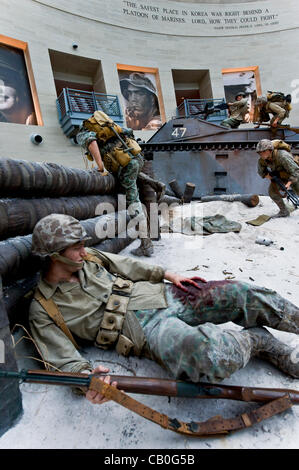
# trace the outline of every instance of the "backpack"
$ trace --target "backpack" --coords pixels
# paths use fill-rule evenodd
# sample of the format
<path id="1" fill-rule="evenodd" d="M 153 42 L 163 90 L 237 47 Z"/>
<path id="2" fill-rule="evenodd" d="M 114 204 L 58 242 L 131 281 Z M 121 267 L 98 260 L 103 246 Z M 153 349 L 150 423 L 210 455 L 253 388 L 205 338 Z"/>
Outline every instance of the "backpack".
<path id="1" fill-rule="evenodd" d="M 281 140 L 277 139 L 271 141 L 274 147 L 274 151 L 276 152 L 279 150 L 285 150 L 290 153 L 295 163 L 299 166 L 299 155 L 292 155 L 291 150 L 291 146 L 285 142 Z"/>
<path id="2" fill-rule="evenodd" d="M 274 150 L 285 150 L 289 152 L 291 152 L 291 146 L 282 140 L 276 139 L 271 141 L 274 147 Z"/>
<path id="3" fill-rule="evenodd" d="M 127 136 L 125 130 L 116 124 L 111 118 L 101 111 L 95 111 L 91 117 L 83 122 L 83 125 L 87 130 L 95 132 L 98 140 L 102 144 L 104 144 L 112 138 L 117 139 L 113 146 L 109 151 L 104 151 L 102 156 L 105 168 L 112 173 L 117 173 L 120 166 L 125 168 L 131 160 L 133 156 L 138 155 L 142 150 L 138 143 L 134 139 Z M 93 161 L 94 160 L 92 156 L 89 152 L 86 152 L 86 156 L 89 161 Z M 123 141 L 124 143 L 126 148 L 124 148 Z"/>
<path id="4" fill-rule="evenodd" d="M 104 113 L 100 111 L 95 111 L 93 115 L 88 119 L 83 122 L 84 127 L 88 130 L 96 133 L 98 138 L 102 143 L 106 143 L 110 138 L 115 137 L 115 133 L 113 132 L 112 127 L 121 135 L 123 131 L 121 127 L 114 123 L 112 119 L 110 118 Z"/>
<path id="5" fill-rule="evenodd" d="M 290 94 L 286 95 L 283 94 L 285 93 L 280 92 L 276 92 L 268 91 L 267 94 L 267 101 L 270 102 L 285 102 L 289 104 L 290 105 L 292 98 Z"/>

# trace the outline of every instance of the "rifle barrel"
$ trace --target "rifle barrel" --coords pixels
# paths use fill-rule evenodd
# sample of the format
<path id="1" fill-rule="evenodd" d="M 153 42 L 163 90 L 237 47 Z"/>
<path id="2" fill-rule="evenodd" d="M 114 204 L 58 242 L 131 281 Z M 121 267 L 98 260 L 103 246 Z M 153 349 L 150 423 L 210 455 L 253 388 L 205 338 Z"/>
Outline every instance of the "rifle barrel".
<path id="1" fill-rule="evenodd" d="M 228 399 L 242 401 L 265 402 L 282 397 L 288 393 L 290 398 L 294 404 L 299 404 L 299 392 L 295 390 L 247 387 L 217 384 L 184 382 L 167 379 L 157 379 L 142 377 L 137 377 L 110 375 L 112 381 L 116 381 L 118 388 L 131 393 L 141 393 L 145 394 L 178 397 L 183 397 L 208 399 L 215 398 Z"/>
<path id="2" fill-rule="evenodd" d="M 102 374 L 93 374 L 97 377 L 101 377 L 110 376 L 111 382 L 116 381 L 118 388 L 126 392 L 140 394 L 176 397 L 183 397 L 209 399 L 213 398 L 222 399 L 228 399 L 240 401 L 267 402 L 285 396 L 287 393 L 294 404 L 299 404 L 299 391 L 289 389 L 234 386 L 235 385 L 212 384 L 203 382 L 195 383 L 177 380 L 155 378 Z M 30 370 L 18 372 L 0 371 L 0 377 L 23 379 L 26 382 L 58 385 L 79 386 L 88 388 L 92 375 L 77 373 L 68 373 L 52 372 L 40 370 Z"/>

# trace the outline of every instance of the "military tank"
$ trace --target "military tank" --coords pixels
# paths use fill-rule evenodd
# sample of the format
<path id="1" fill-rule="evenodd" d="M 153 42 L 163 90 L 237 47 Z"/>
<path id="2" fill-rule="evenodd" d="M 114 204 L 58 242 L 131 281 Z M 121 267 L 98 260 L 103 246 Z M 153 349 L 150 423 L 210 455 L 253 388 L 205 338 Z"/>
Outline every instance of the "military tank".
<path id="1" fill-rule="evenodd" d="M 167 184 L 175 179 L 183 189 L 188 181 L 195 185 L 195 190 L 193 195 L 195 199 L 205 195 L 226 194 L 250 194 L 268 195 L 268 181 L 263 180 L 257 173 L 257 164 L 259 156 L 256 152 L 256 146 L 260 139 L 281 139 L 291 145 L 291 150 L 294 156 L 299 156 L 299 128 L 284 126 L 274 129 L 267 127 L 253 128 L 248 125 L 241 125 L 239 129 L 232 130 L 219 124 L 194 117 L 176 117 L 166 123 L 145 143 L 140 144 L 147 160 L 152 160 L 154 172 L 157 178 Z"/>

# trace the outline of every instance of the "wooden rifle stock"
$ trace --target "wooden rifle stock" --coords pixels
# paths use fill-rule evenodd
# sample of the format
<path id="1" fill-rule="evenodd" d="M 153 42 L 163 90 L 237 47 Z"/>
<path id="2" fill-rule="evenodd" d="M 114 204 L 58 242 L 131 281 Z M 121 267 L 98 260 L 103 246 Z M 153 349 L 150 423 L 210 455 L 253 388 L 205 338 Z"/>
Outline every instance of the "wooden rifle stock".
<path id="1" fill-rule="evenodd" d="M 52 372 L 40 370 L 28 370 L 23 380 L 27 382 L 58 385 L 79 386 L 87 389 L 89 385 L 91 377 L 104 377 L 107 375 L 111 378 L 111 382 L 117 381 L 117 388 L 125 392 L 139 394 L 164 396 L 173 397 L 182 397 L 208 399 L 226 399 L 249 402 L 268 402 L 282 397 L 288 394 L 293 404 L 299 404 L 299 391 L 279 388 L 270 388 L 250 387 L 204 383 L 205 382 L 195 383 L 177 380 L 106 374 L 94 374 L 70 373 Z"/>
<path id="2" fill-rule="evenodd" d="M 297 134 L 299 134 L 299 127 L 297 128 L 292 127 L 285 125 L 279 125 L 279 124 L 275 127 L 274 128 L 271 124 L 263 122 L 259 123 L 260 122 L 254 122 L 253 124 L 261 126 L 265 126 L 270 127 L 274 130 L 279 129 L 289 130 Z"/>

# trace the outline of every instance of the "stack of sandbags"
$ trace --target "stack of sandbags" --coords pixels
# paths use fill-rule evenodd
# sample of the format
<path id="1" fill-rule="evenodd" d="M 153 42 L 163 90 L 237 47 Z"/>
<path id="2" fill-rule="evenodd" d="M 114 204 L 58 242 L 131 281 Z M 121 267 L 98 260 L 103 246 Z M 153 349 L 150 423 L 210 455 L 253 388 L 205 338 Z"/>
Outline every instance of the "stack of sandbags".
<path id="1" fill-rule="evenodd" d="M 134 240 L 125 232 L 130 218 L 125 211 L 118 212 L 117 199 L 115 192 L 115 178 L 110 174 L 103 176 L 96 170 L 84 170 L 69 168 L 62 165 L 47 163 L 39 163 L 2 158 L 0 162 L 0 215 L 0 260 L 0 274 L 3 286 L 4 300 L 9 318 L 12 322 L 10 313 L 17 310 L 18 302 L 32 287 L 36 282 L 36 276 L 41 267 L 41 260 L 31 254 L 31 235 L 34 227 L 39 220 L 52 213 L 60 213 L 70 215 L 81 221 L 91 239 L 86 245 L 95 246 L 116 254 Z"/>
<path id="2" fill-rule="evenodd" d="M 26 324 L 31 293 L 36 285 L 43 262 L 39 257 L 32 255 L 31 250 L 32 231 L 36 223 L 42 218 L 52 213 L 59 213 L 71 215 L 80 221 L 91 238 L 87 245 L 96 247 L 105 251 L 117 253 L 133 241 L 127 232 L 127 224 L 130 219 L 126 211 L 118 211 L 114 176 L 110 175 L 102 176 L 97 170 L 81 170 L 50 163 L 39 163 L 1 158 L 0 163 L 0 304 L 0 369 L 17 369 L 11 337 L 10 328 L 17 323 Z M 0 409 L 0 435 L 10 427 L 22 411 L 21 397 L 17 381 L 0 379 L 0 394 L 1 398 Z M 5 362 L 1 361 L 1 353 L 5 345 Z"/>

